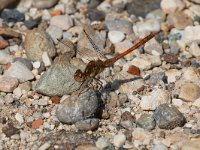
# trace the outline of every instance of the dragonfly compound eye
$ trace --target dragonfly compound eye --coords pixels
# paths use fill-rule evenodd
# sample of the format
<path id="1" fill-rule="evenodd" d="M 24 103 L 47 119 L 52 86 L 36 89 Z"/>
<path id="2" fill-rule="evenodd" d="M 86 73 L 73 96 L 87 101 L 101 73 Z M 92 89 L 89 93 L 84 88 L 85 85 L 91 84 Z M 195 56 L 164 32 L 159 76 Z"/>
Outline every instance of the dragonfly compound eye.
<path id="1" fill-rule="evenodd" d="M 74 79 L 78 82 L 82 82 L 86 79 L 83 77 L 85 77 L 83 72 L 79 69 L 75 72 L 74 77 Z"/>

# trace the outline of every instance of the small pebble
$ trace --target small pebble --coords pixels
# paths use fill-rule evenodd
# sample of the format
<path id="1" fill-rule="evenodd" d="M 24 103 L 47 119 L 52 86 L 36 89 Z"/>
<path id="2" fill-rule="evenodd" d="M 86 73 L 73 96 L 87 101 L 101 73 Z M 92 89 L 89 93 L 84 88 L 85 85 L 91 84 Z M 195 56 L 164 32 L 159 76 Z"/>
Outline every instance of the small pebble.
<path id="1" fill-rule="evenodd" d="M 156 123 L 152 115 L 144 114 L 143 113 L 137 121 L 137 125 L 142 128 L 149 130 L 153 130 L 155 128 L 156 124 Z"/>
<path id="2" fill-rule="evenodd" d="M 24 119 L 22 114 L 18 113 L 16 113 L 15 118 L 20 124 L 24 123 Z"/>
<path id="3" fill-rule="evenodd" d="M 113 138 L 113 142 L 114 146 L 118 147 L 118 148 L 124 145 L 124 144 L 126 140 L 126 136 L 123 134 L 117 134 L 119 135 L 115 135 Z"/>
<path id="4" fill-rule="evenodd" d="M 63 30 L 67 30 L 71 27 L 73 26 L 73 21 L 71 17 L 67 15 L 61 15 L 59 16 L 55 16 L 51 18 L 50 25 L 53 25 L 58 27 Z"/>
<path id="5" fill-rule="evenodd" d="M 161 3 L 160 3 L 162 10 L 166 13 L 174 13 L 175 11 L 179 11 L 183 9 L 185 6 L 184 2 L 183 2 L 180 0 L 161 0 Z"/>
<path id="6" fill-rule="evenodd" d="M 39 128 L 42 124 L 43 126 L 44 121 L 42 119 L 38 119 L 32 122 L 32 128 L 35 129 Z"/>
<path id="7" fill-rule="evenodd" d="M 116 43 L 118 43 L 122 41 L 125 37 L 124 33 L 120 31 L 109 31 L 108 36 L 108 37 L 113 44 Z"/>
<path id="8" fill-rule="evenodd" d="M 101 137 L 97 139 L 96 143 L 96 147 L 103 150 L 104 149 L 114 150 L 114 148 L 109 141 L 109 139 L 104 137 Z"/>
<path id="9" fill-rule="evenodd" d="M 12 92 L 18 85 L 19 84 L 17 78 L 11 77 L 7 76 L 9 77 L 6 76 L 2 76 L 4 77 L 0 77 L 0 91 L 7 92 Z"/>
<path id="10" fill-rule="evenodd" d="M 45 67 L 51 66 L 52 62 L 52 60 L 50 56 L 49 56 L 47 52 L 43 52 L 42 57 L 42 59 L 44 63 Z"/>

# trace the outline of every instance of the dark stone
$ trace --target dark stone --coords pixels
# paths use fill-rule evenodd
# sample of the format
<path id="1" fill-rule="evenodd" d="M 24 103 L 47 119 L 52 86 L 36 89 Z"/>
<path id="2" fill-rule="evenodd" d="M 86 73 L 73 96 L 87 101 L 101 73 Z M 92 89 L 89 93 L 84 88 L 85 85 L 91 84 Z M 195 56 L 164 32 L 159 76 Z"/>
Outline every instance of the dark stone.
<path id="1" fill-rule="evenodd" d="M 162 0 L 141 0 L 143 1 L 136 0 L 132 0 L 132 1 L 126 4 L 125 8 L 130 15 L 133 14 L 137 16 L 145 17 L 147 13 L 148 13 L 156 9 L 159 9 L 160 7 L 160 1 Z"/>
<path id="2" fill-rule="evenodd" d="M 32 20 L 24 21 L 24 25 L 29 29 L 32 29 L 38 26 L 41 21 L 42 18 L 40 17 L 37 18 Z"/>
<path id="3" fill-rule="evenodd" d="M 2 128 L 2 132 L 8 137 L 11 137 L 13 135 L 21 133 L 20 132 L 20 130 L 16 128 L 10 123 L 9 124 Z"/>
<path id="4" fill-rule="evenodd" d="M 155 119 L 157 124 L 159 128 L 164 129 L 168 129 L 170 130 L 176 128 L 174 127 L 182 126 L 186 123 L 186 119 L 183 115 L 175 106 L 168 104 L 162 104 L 158 106 L 155 111 L 153 115 L 154 119 Z"/>
<path id="5" fill-rule="evenodd" d="M 177 56 L 173 54 L 164 54 L 163 57 L 164 61 L 166 61 L 168 63 L 174 64 L 178 62 L 178 56 Z"/>
<path id="6" fill-rule="evenodd" d="M 74 150 L 78 145 L 82 144 L 86 144 L 88 143 L 93 144 L 96 139 L 96 138 L 91 135 L 90 135 L 85 132 L 71 132 L 63 130 L 61 130 L 59 131 L 50 133 L 44 136 L 40 137 L 40 139 L 38 140 L 42 141 L 43 144 L 47 142 L 50 143 L 51 146 L 47 149 L 50 150 L 54 150 L 55 148 L 54 146 L 56 145 L 58 150 Z"/>
<path id="7" fill-rule="evenodd" d="M 90 0 L 89 4 L 88 5 L 89 8 L 95 8 L 104 1 L 102 0 Z"/>
<path id="8" fill-rule="evenodd" d="M 153 130 L 155 128 L 156 124 L 156 123 L 152 115 L 146 114 L 142 114 L 138 120 L 136 121 L 138 126 L 145 129 L 149 130 Z"/>
<path id="9" fill-rule="evenodd" d="M 93 118 L 92 119 L 82 120 L 75 123 L 76 128 L 79 130 L 83 131 L 94 130 L 98 128 L 99 124 L 99 119 Z"/>
<path id="10" fill-rule="evenodd" d="M 89 9 L 87 13 L 88 14 L 88 18 L 92 21 L 104 21 L 105 17 L 105 13 L 102 11 L 95 9 Z"/>
<path id="11" fill-rule="evenodd" d="M 24 21 L 25 18 L 24 14 L 23 14 L 17 10 L 13 9 L 4 9 L 1 14 L 1 18 L 7 21 L 8 22 L 19 22 Z"/>

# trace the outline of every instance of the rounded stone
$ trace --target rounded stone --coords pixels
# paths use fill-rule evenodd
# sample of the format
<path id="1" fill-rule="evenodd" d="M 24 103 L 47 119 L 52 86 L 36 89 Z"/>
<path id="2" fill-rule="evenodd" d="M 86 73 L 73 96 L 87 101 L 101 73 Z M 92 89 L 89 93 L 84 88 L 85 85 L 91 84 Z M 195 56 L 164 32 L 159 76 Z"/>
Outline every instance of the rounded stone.
<path id="1" fill-rule="evenodd" d="M 113 44 L 116 43 L 118 43 L 122 41 L 125 37 L 124 33 L 120 31 L 109 31 L 108 36 L 108 37 Z"/>
<path id="2" fill-rule="evenodd" d="M 78 96 L 77 94 L 72 95 L 68 98 L 66 99 L 59 105 L 57 110 L 56 113 L 57 118 L 62 122 L 69 124 L 75 123 L 75 122 L 83 120 L 86 118 L 90 118 L 94 116 L 97 111 L 98 105 L 98 100 L 95 91 L 91 89 L 89 89 L 89 90 L 85 92 Z"/>

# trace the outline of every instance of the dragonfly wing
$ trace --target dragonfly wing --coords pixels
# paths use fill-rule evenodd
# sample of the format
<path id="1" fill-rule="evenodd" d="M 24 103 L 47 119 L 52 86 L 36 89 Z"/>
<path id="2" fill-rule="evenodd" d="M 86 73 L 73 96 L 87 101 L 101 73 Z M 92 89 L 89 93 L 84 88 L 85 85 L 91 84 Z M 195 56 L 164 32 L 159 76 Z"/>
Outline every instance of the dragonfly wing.
<path id="1" fill-rule="evenodd" d="M 80 35 L 80 37 L 78 43 L 78 53 L 80 52 L 81 56 L 82 54 L 81 58 L 83 58 L 88 57 L 83 55 L 87 55 L 92 58 L 92 60 L 98 59 L 105 60 L 106 57 L 105 57 L 103 53 L 103 49 L 105 44 L 105 41 L 102 35 L 98 32 L 93 30 L 92 26 L 86 25 L 83 27 L 83 31 Z"/>

